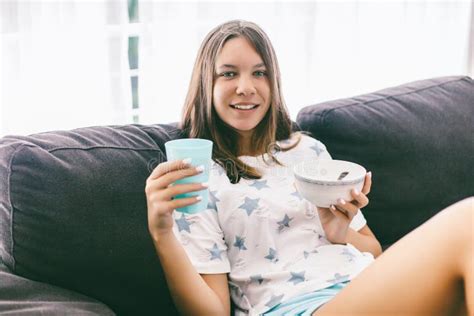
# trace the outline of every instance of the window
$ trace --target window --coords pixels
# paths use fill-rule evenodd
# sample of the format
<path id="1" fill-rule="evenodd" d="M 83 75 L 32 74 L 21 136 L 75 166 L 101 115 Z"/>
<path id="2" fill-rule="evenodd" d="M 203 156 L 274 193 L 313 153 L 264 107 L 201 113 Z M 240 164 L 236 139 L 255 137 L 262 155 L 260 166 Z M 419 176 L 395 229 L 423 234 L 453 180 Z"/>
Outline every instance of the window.
<path id="1" fill-rule="evenodd" d="M 139 98 L 138 94 L 139 72 L 139 35 L 129 35 L 128 40 L 128 57 L 130 73 L 130 78 L 132 101 L 131 107 L 132 109 L 132 115 L 133 123 L 139 123 Z M 139 23 L 138 0 L 128 0 L 128 11 L 129 23 Z"/>

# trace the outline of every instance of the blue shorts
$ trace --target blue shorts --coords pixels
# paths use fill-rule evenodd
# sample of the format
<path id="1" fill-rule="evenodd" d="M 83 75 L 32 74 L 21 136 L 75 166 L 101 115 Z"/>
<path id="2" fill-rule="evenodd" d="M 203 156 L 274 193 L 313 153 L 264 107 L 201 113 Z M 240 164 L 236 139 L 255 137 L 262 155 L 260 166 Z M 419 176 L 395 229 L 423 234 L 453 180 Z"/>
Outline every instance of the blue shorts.
<path id="1" fill-rule="evenodd" d="M 346 281 L 344 282 L 335 284 L 335 285 L 309 293 L 298 296 L 277 305 L 273 307 L 261 315 L 268 316 L 309 316 L 316 310 L 331 299 L 346 286 L 351 281 Z"/>

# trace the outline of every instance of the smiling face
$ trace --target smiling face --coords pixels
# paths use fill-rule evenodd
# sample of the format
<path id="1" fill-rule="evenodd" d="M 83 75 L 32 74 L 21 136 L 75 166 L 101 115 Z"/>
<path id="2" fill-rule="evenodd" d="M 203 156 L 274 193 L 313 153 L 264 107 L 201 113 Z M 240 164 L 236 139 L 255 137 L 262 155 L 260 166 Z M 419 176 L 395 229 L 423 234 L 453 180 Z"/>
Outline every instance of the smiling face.
<path id="1" fill-rule="evenodd" d="M 267 75 L 266 68 L 261 57 L 248 40 L 243 37 L 236 37 L 227 41 L 216 59 L 215 68 L 216 77 L 214 81 L 213 94 L 213 105 L 220 119 L 233 128 L 241 135 L 244 142 L 249 140 L 255 128 L 264 117 L 269 109 L 271 101 L 270 83 Z M 249 109 L 250 105 L 256 105 L 256 107 Z M 236 107 L 240 104 L 240 109 Z"/>

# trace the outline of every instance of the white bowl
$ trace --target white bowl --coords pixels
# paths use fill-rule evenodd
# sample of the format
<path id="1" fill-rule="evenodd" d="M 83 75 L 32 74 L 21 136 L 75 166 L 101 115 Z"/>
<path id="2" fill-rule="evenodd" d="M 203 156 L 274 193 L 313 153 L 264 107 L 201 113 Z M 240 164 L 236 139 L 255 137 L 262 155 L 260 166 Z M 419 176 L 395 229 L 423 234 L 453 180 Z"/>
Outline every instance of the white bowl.
<path id="1" fill-rule="evenodd" d="M 301 196 L 316 206 L 327 208 L 332 204 L 338 204 L 337 200 L 341 198 L 348 202 L 353 200 L 351 193 L 351 189 L 356 189 L 360 192 L 362 190 L 366 173 L 366 169 L 358 164 L 349 161 L 337 160 L 314 159 L 300 162 L 293 167 L 293 171 L 295 180 L 295 185 Z M 349 172 L 341 180 L 337 180 L 343 172 Z"/>

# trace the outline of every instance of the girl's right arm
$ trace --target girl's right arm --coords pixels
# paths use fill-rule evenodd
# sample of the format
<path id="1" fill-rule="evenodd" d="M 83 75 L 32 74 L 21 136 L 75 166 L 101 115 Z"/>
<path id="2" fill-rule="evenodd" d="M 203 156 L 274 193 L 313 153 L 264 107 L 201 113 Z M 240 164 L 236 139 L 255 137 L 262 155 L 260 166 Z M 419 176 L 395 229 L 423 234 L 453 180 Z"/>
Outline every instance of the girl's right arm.
<path id="1" fill-rule="evenodd" d="M 230 315 L 230 302 L 226 274 L 219 274 L 199 275 L 187 256 L 183 248 L 174 235 L 169 235 L 159 240 L 155 245 L 161 264 L 166 276 L 167 283 L 176 306 L 182 315 Z M 209 282 L 207 283 L 204 278 Z"/>
<path id="2" fill-rule="evenodd" d="M 177 208 L 193 204 L 199 201 L 195 197 L 172 200 L 172 197 L 178 194 L 201 190 L 205 188 L 199 183 L 171 185 L 176 180 L 197 174 L 201 172 L 181 161 L 163 162 L 155 168 L 147 180 L 145 192 L 147 197 L 148 217 L 148 227 L 163 269 L 171 295 L 177 308 L 182 315 L 230 315 L 230 300 L 226 274 L 218 274 L 200 275 L 193 266 L 182 246 L 172 231 L 174 221 L 172 213 Z"/>

